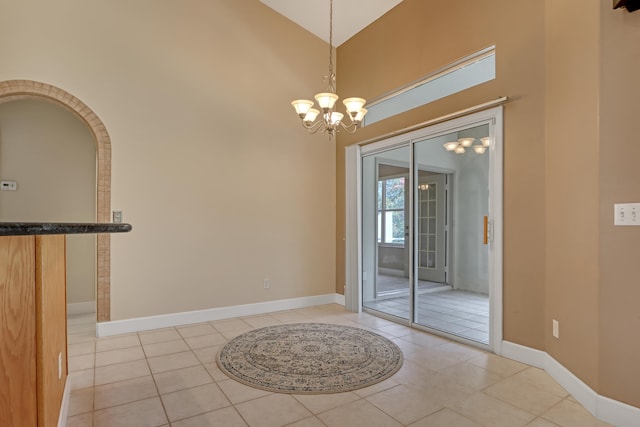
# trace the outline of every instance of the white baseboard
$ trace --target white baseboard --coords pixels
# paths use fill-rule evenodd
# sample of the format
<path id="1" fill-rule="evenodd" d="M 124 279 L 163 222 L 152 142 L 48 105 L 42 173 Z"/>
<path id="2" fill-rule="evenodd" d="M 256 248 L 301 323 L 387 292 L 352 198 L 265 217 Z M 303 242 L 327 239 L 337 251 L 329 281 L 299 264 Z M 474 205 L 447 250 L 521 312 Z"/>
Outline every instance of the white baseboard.
<path id="1" fill-rule="evenodd" d="M 593 415 L 598 416 L 596 408 L 596 403 L 598 394 L 589 386 L 581 380 L 559 362 L 547 353 L 546 353 L 544 370 L 552 377 Z"/>
<path id="2" fill-rule="evenodd" d="M 96 300 L 92 301 L 89 301 L 77 303 L 71 303 L 67 304 L 67 315 L 71 315 L 88 314 L 96 312 Z"/>
<path id="3" fill-rule="evenodd" d="M 67 374 L 67 379 L 66 379 L 62 402 L 61 403 L 61 407 L 59 412 L 58 427 L 66 427 L 66 424 L 68 415 L 69 403 L 71 388 L 70 378 Z"/>
<path id="4" fill-rule="evenodd" d="M 546 354 L 545 352 L 518 344 L 507 341 L 503 341 L 502 344 L 501 355 L 508 358 L 539 368 L 544 369 Z"/>
<path id="5" fill-rule="evenodd" d="M 547 353 L 539 350 L 506 341 L 502 342 L 502 356 L 524 363 L 543 369 L 563 387 L 594 416 L 618 427 L 631 427 L 640 426 L 640 408 L 635 407 L 600 395 L 560 363 Z"/>
<path id="6" fill-rule="evenodd" d="M 640 426 L 640 408 L 635 407 L 609 398 L 598 394 L 596 404 L 596 410 L 599 418 L 618 427 L 636 426 Z"/>
<path id="7" fill-rule="evenodd" d="M 105 322 L 96 323 L 96 336 L 102 337 L 162 328 L 171 327 L 236 317 L 254 315 L 335 303 L 344 305 L 344 296 L 337 294 L 327 294 L 314 296 L 264 302 L 251 304 L 232 306 L 185 312 Z"/>

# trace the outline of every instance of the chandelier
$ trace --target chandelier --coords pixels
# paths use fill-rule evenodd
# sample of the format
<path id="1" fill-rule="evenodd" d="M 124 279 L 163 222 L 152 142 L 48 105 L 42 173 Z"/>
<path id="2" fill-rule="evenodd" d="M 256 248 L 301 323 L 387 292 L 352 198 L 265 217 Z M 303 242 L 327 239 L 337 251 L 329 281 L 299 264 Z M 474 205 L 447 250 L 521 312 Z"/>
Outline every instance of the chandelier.
<path id="1" fill-rule="evenodd" d="M 466 152 L 466 148 L 472 147 L 476 154 L 483 154 L 490 145 L 490 137 L 484 137 L 480 138 L 481 144 L 473 145 L 475 138 L 461 138 L 456 141 L 448 142 L 444 144 L 444 148 L 448 151 L 452 151 L 458 154 L 462 154 Z"/>
<path id="2" fill-rule="evenodd" d="M 327 77 L 329 85 L 326 92 L 319 93 L 314 96 L 320 109 L 314 107 L 314 102 L 306 99 L 298 99 L 291 102 L 301 120 L 303 126 L 311 133 L 315 133 L 319 131 L 326 132 L 331 137 L 342 128 L 349 133 L 355 133 L 368 110 L 363 108 L 366 101 L 362 98 L 353 97 L 344 99 L 343 102 L 346 108 L 346 120 L 344 114 L 336 111 L 335 104 L 339 98 L 336 92 L 336 76 L 334 71 L 332 55 L 332 8 L 333 0 L 330 0 L 329 15 L 329 74 Z"/>

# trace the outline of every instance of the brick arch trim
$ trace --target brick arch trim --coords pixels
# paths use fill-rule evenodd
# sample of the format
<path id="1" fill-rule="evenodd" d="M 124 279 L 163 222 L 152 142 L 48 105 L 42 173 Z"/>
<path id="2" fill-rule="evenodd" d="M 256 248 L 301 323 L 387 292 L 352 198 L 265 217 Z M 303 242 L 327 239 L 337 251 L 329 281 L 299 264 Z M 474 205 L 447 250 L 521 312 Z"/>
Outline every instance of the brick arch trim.
<path id="1" fill-rule="evenodd" d="M 105 126 L 98 116 L 85 104 L 74 96 L 60 88 L 47 84 L 29 80 L 9 80 L 0 82 L 0 103 L 23 99 L 34 99 L 43 100 L 55 103 L 64 107 L 76 114 L 89 128 L 93 135 L 96 143 L 97 163 L 97 187 L 96 191 L 97 199 L 97 222 L 102 223 L 110 222 L 111 178 L 111 145 L 110 138 Z M 97 281 L 96 286 L 97 322 L 110 321 L 110 238 L 109 234 L 97 234 Z"/>

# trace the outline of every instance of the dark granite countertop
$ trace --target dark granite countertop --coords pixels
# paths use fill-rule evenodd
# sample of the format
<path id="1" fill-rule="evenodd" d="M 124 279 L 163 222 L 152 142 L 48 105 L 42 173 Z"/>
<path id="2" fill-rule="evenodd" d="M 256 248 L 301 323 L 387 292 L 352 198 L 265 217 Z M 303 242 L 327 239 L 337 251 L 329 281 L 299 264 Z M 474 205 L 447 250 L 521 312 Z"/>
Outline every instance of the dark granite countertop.
<path id="1" fill-rule="evenodd" d="M 130 224 L 120 223 L 49 223 L 27 222 L 20 223 L 14 222 L 0 222 L 0 236 L 33 235 L 71 234 L 109 233 L 119 233 L 131 231 L 132 227 Z"/>

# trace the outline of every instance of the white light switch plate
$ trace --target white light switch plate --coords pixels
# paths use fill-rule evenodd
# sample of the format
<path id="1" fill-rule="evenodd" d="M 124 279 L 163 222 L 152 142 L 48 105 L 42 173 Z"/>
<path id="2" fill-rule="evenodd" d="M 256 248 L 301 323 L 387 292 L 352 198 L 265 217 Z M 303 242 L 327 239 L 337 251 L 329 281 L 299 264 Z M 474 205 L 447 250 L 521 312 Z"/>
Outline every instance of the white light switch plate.
<path id="1" fill-rule="evenodd" d="M 614 226 L 640 226 L 640 203 L 628 203 L 624 204 L 614 204 Z"/>

